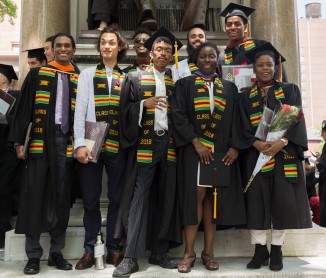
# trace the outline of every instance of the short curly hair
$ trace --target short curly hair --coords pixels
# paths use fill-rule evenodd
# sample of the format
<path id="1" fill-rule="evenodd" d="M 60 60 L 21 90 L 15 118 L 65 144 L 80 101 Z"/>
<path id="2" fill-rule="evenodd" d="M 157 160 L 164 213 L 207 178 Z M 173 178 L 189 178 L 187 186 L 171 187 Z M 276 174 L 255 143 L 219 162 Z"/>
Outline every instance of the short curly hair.
<path id="1" fill-rule="evenodd" d="M 126 53 L 128 49 L 128 44 L 126 40 L 122 34 L 118 31 L 118 29 L 111 27 L 105 27 L 101 32 L 99 37 L 95 43 L 95 46 L 97 50 L 100 54 L 101 56 L 100 49 L 100 44 L 102 36 L 105 33 L 112 33 L 116 35 L 118 41 L 118 45 L 120 48 L 117 58 L 117 62 L 121 62 L 126 55 Z"/>
<path id="2" fill-rule="evenodd" d="M 146 27 L 140 27 L 136 29 L 134 35 L 133 33 L 132 39 L 136 39 L 134 38 L 139 34 L 146 34 L 150 37 L 152 34 L 152 32 Z"/>

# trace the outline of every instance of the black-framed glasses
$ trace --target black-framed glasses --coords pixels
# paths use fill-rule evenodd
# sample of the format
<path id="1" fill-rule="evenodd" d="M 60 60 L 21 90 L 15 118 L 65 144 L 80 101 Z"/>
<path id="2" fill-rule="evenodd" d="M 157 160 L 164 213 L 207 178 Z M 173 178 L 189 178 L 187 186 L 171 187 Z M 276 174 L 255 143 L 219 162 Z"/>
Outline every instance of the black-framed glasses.
<path id="1" fill-rule="evenodd" d="M 141 43 L 141 42 L 145 43 L 148 39 L 149 38 L 135 38 L 134 41 L 134 43 Z"/>

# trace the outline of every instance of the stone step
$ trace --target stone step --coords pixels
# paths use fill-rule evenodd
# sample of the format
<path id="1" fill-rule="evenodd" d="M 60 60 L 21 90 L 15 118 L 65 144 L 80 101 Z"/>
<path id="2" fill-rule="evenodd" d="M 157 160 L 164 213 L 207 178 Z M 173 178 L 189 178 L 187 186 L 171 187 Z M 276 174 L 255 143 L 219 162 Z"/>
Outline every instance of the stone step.
<path id="1" fill-rule="evenodd" d="M 219 271 L 209 271 L 205 269 L 201 262 L 200 258 L 197 258 L 195 264 L 190 273 L 184 274 L 178 273 L 177 269 L 164 269 L 158 266 L 148 264 L 146 259 L 142 259 L 138 262 L 140 267 L 139 271 L 131 275 L 130 278 L 173 278 L 177 277 L 198 278 L 215 278 L 219 277 L 224 278 L 276 278 L 326 278 L 326 265 L 325 263 L 326 257 L 285 257 L 283 261 L 284 267 L 282 271 L 276 272 L 270 271 L 268 267 L 263 267 L 257 270 L 249 270 L 245 268 L 249 258 L 242 258 L 236 257 L 231 259 L 225 258 L 217 258 L 220 265 Z M 92 277 L 103 278 L 111 277 L 115 267 L 111 265 L 106 265 L 106 268 L 102 270 L 95 270 L 93 267 L 85 270 L 76 270 L 66 271 L 58 270 L 52 267 L 48 266 L 46 261 L 42 261 L 40 265 L 40 273 L 34 277 L 44 278 L 55 277 L 76 277 L 87 278 Z M 25 261 L 13 262 L 4 262 L 0 260 L 0 277 L 26 277 L 23 273 L 23 269 L 26 263 Z M 74 259 L 71 263 L 74 265 L 78 262 Z"/>
<path id="2" fill-rule="evenodd" d="M 317 226 L 311 229 L 301 230 L 288 230 L 285 240 L 283 251 L 284 256 L 301 256 L 305 257 L 316 256 L 322 256 L 326 257 L 326 229 Z M 230 229 L 216 232 L 216 238 L 214 244 L 214 252 L 217 257 L 251 257 L 254 250 L 254 246 L 250 244 L 250 235 L 248 230 L 240 229 Z M 6 235 L 4 258 L 5 261 L 18 261 L 27 259 L 24 248 L 25 244 L 25 236 L 16 234 L 11 229 Z M 66 235 L 66 246 L 63 252 L 67 259 L 78 259 L 83 253 L 84 227 L 68 227 Z M 44 233 L 41 237 L 41 245 L 43 246 L 44 252 L 42 259 L 47 259 L 49 250 L 49 243 L 50 241 L 48 233 Z M 199 232 L 196 240 L 195 251 L 199 257 L 203 247 L 203 233 Z M 181 246 L 170 250 L 170 255 L 177 257 L 182 257 L 184 248 L 185 247 Z M 105 239 L 105 229 L 103 226 L 102 230 Z M 270 245 L 269 240 L 267 245 Z"/>

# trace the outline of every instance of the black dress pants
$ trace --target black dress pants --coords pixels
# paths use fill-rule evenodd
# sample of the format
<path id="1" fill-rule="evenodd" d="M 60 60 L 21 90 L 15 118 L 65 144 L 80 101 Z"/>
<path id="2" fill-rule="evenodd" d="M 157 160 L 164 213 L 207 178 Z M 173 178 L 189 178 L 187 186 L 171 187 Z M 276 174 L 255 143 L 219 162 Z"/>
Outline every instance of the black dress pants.
<path id="1" fill-rule="evenodd" d="M 107 213 L 107 223 L 106 228 L 107 232 L 106 245 L 108 253 L 121 251 L 120 241 L 122 240 L 113 237 L 115 227 L 122 193 L 123 191 L 127 155 L 126 151 L 120 148 L 118 154 L 115 156 L 110 156 L 110 154 L 106 152 L 100 154 L 100 157 L 97 163 L 79 164 L 79 176 L 80 184 L 84 207 L 84 216 L 85 238 L 84 247 L 86 252 L 94 252 L 94 246 L 96 239 L 96 234 L 100 231 L 102 222 L 101 220 L 100 203 L 100 198 L 102 190 L 102 179 L 103 167 L 105 167 L 108 178 L 107 189 L 107 195 L 109 202 Z"/>
<path id="2" fill-rule="evenodd" d="M 134 192 L 129 211 L 128 221 L 127 242 L 125 254 L 125 257 L 137 258 L 144 257 L 146 252 L 147 232 L 148 223 L 149 203 L 150 191 L 155 176 L 159 182 L 159 188 L 164 188 L 167 172 L 167 153 L 169 135 L 166 134 L 162 136 L 154 135 L 152 163 L 146 163 L 138 164 L 137 169 L 137 174 Z M 153 239 L 151 243 L 152 247 L 152 252 L 157 253 L 168 252 L 168 242 L 164 240 L 158 240 L 159 229 L 159 225 L 162 213 L 163 213 L 161 209 L 157 209 L 155 212 L 151 212 L 156 220 L 154 224 L 153 235 L 151 235 Z"/>

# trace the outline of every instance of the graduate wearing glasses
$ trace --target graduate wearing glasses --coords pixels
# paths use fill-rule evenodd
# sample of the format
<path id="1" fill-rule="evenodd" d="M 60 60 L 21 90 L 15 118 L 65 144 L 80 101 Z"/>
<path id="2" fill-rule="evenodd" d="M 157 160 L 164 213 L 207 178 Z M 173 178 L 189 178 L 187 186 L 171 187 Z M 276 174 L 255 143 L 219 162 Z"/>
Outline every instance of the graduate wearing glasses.
<path id="1" fill-rule="evenodd" d="M 113 273 L 113 277 L 125 277 L 139 270 L 138 259 L 145 256 L 146 246 L 152 252 L 148 263 L 159 265 L 164 268 L 176 268 L 178 263 L 167 255 L 168 250 L 171 246 L 168 238 L 169 230 L 178 225 L 170 225 L 173 214 L 176 178 L 176 153 L 174 148 L 170 115 L 170 101 L 173 91 L 174 82 L 171 77 L 171 72 L 167 67 L 175 52 L 174 43 L 177 42 L 178 50 L 182 45 L 166 28 L 162 27 L 145 42 L 154 64 L 143 71 L 129 73 L 126 81 L 126 85 L 123 89 L 121 100 L 122 129 L 123 137 L 121 143 L 124 148 L 129 148 L 128 163 L 126 170 L 126 183 L 120 209 L 121 215 L 117 233 L 122 233 L 122 228 L 127 233 L 126 248 L 123 260 Z M 171 236 L 176 242 L 179 237 Z"/>

